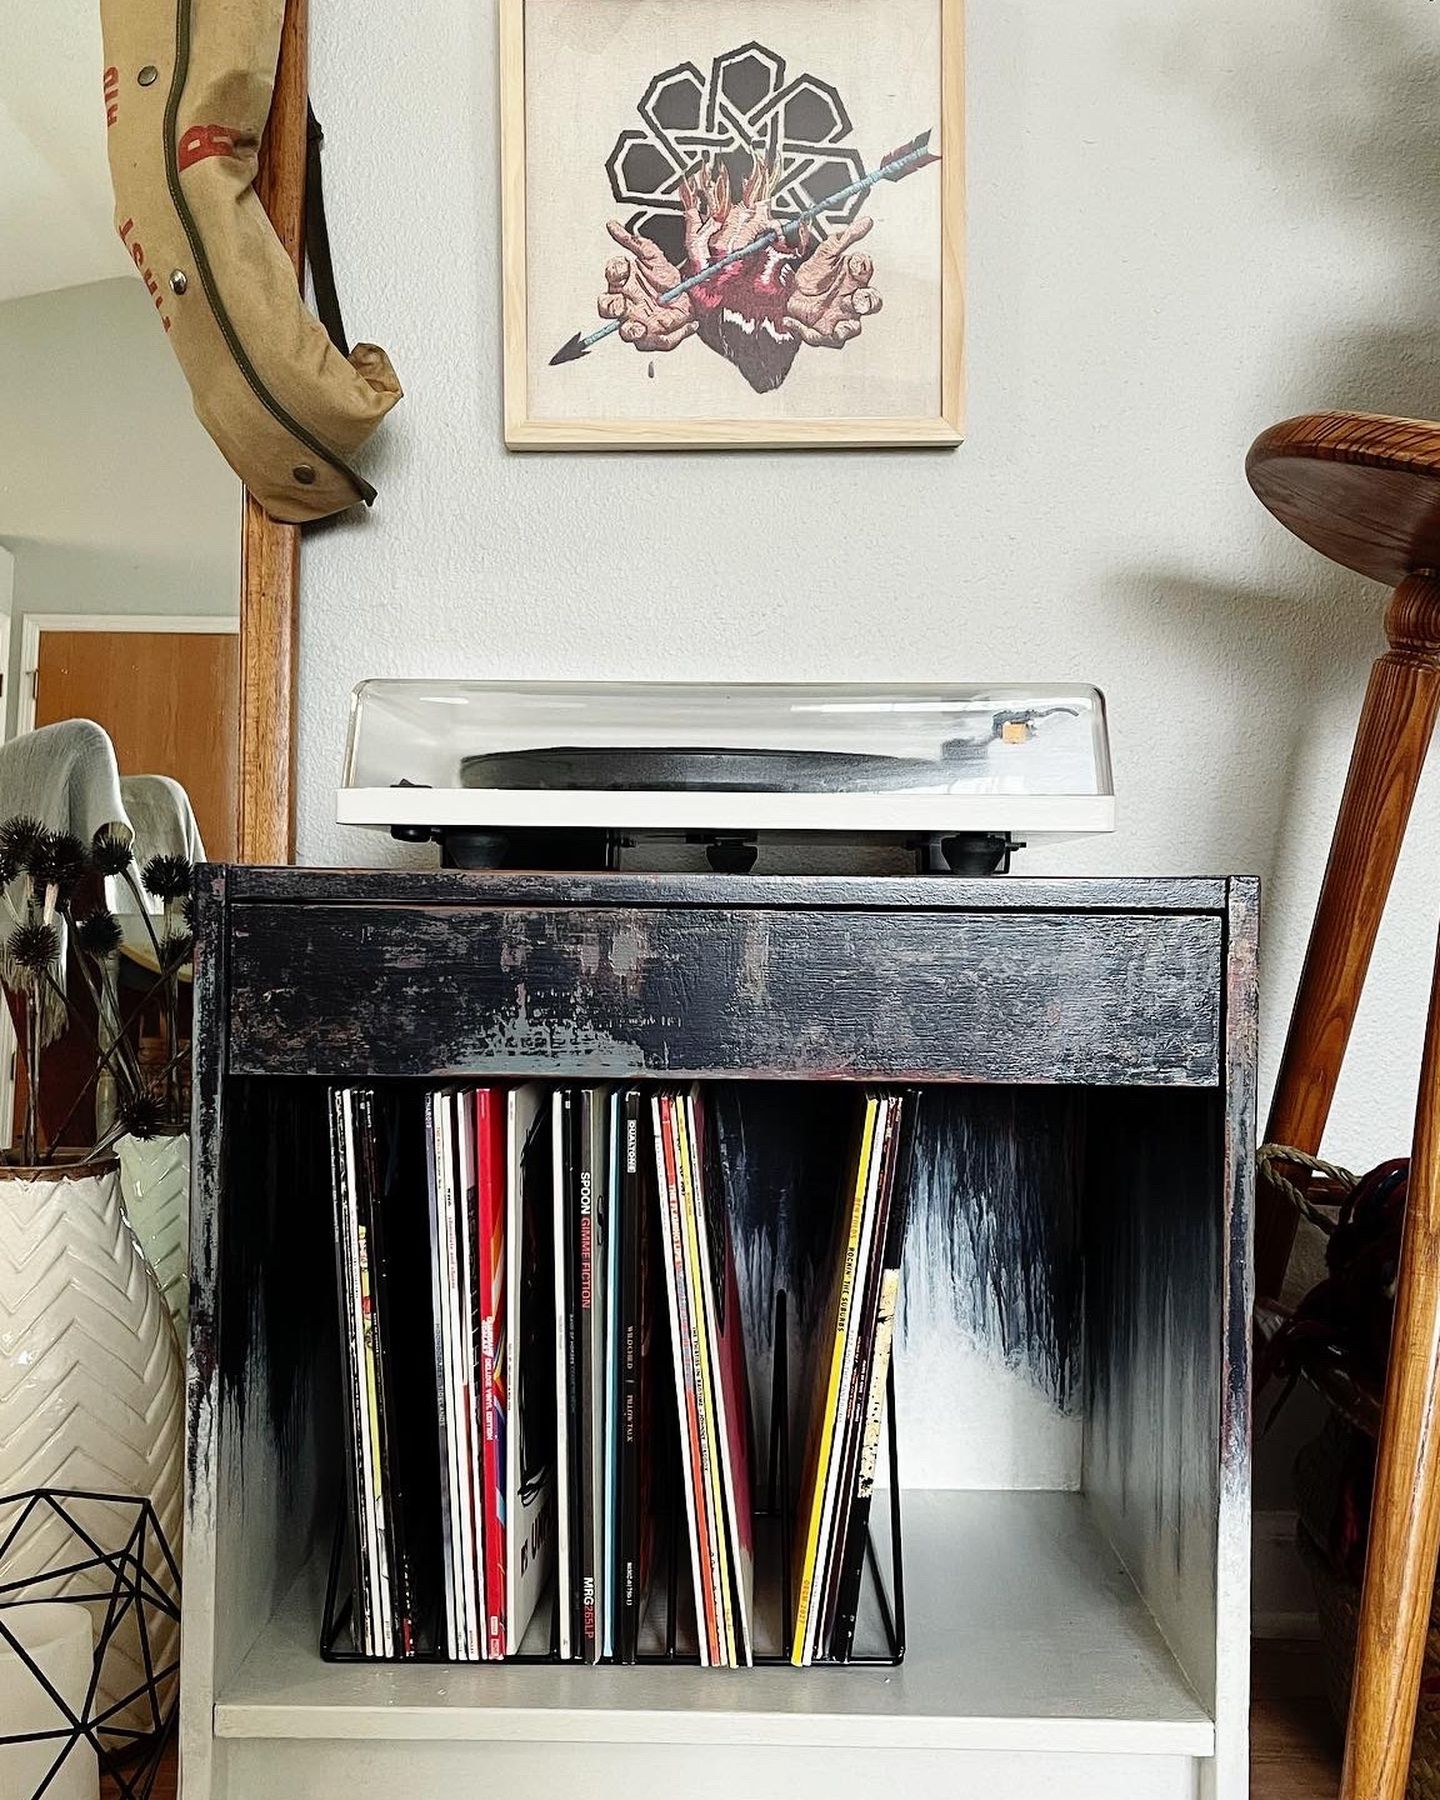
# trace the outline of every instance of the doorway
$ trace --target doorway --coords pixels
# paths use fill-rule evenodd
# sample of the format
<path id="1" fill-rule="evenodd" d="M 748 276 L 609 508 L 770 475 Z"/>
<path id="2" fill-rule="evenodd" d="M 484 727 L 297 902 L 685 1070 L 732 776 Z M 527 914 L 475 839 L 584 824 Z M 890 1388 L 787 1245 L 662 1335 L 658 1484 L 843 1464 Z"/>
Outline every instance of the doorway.
<path id="1" fill-rule="evenodd" d="M 163 774 L 179 782 L 189 796 L 209 860 L 234 860 L 238 810 L 238 637 L 236 620 L 220 617 L 29 614 L 24 617 L 17 731 L 21 733 L 62 719 L 87 718 L 100 725 L 112 739 L 121 775 Z"/>
<path id="2" fill-rule="evenodd" d="M 23 615 L 16 735 L 72 718 L 90 718 L 111 736 L 120 774 L 159 774 L 178 781 L 189 797 L 208 859 L 233 861 L 238 827 L 238 620 L 222 616 L 46 614 Z M 13 1143 L 19 1092 L 15 1037 L 9 1008 L 0 1006 L 0 1146 Z M 0 645 L 8 645 L 11 620 L 7 607 L 0 611 Z M 4 560 L 0 560 L 0 604 L 9 598 Z"/>

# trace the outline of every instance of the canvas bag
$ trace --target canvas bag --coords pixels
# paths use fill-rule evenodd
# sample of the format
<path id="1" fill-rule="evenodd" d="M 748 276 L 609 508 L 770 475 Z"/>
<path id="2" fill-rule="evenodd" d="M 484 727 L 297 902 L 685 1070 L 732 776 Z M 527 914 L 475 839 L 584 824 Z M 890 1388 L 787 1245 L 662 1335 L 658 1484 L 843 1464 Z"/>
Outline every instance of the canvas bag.
<path id="1" fill-rule="evenodd" d="M 187 377 L 199 419 L 256 500 L 273 518 L 298 524 L 374 499 L 374 491 L 348 464 L 402 393 L 385 351 L 364 342 L 346 354 L 303 303 L 293 268 L 254 191 L 259 146 L 272 101 L 285 0 L 101 0 L 109 161 L 116 202 L 116 226 Z"/>

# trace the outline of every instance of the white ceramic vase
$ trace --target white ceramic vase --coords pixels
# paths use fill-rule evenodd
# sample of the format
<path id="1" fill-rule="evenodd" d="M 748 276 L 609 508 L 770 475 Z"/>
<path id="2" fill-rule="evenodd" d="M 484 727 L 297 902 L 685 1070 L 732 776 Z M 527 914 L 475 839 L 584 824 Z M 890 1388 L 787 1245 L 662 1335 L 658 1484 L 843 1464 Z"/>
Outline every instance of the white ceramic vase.
<path id="1" fill-rule="evenodd" d="M 0 1169 L 0 1496 L 41 1488 L 148 1497 L 178 1561 L 180 1552 L 184 1429 L 183 1365 L 174 1328 L 156 1279 L 126 1220 L 116 1159 L 34 1170 Z M 39 1509 L 5 1556 L 4 1579 L 10 1582 L 71 1564 L 86 1552 L 50 1509 Z M 107 1708 L 142 1686 L 145 1678 L 138 1622 L 131 1611 L 110 1643 L 98 1700 Z M 76 1503 L 76 1516 L 107 1550 L 130 1523 L 119 1510 Z M 178 1625 L 149 1608 L 145 1620 L 154 1669 L 163 1668 L 177 1657 Z M 108 1578 L 91 1570 L 29 1597 L 108 1588 Z M 136 1702 L 112 1721 L 143 1731 L 151 1721 L 148 1706 Z M 174 1587 L 158 1554 L 146 1560 L 166 1592 Z M 103 1627 L 104 1601 L 90 1607 L 98 1631 Z"/>
<path id="2" fill-rule="evenodd" d="M 190 1147 L 188 1134 L 172 1134 L 144 1140 L 125 1135 L 117 1141 L 123 1202 L 131 1225 L 155 1273 L 183 1349 L 188 1331 L 188 1262 L 190 1182 Z"/>

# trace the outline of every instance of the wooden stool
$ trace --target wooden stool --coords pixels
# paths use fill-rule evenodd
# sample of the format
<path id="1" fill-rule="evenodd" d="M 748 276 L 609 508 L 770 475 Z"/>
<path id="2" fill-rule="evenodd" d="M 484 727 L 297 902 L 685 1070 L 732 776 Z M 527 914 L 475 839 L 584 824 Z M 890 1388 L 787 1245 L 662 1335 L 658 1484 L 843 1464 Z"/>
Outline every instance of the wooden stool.
<path id="1" fill-rule="evenodd" d="M 1372 671 L 1265 1137 L 1315 1154 L 1321 1139 L 1440 703 L 1440 424 L 1334 412 L 1277 425 L 1256 440 L 1246 466 L 1259 499 L 1293 532 L 1334 561 L 1394 588 L 1384 622 L 1389 648 Z M 1440 1546 L 1440 1370 L 1440 970 L 1437 963 L 1419 1085 L 1411 1177 L 1379 1446 L 1341 1800 L 1401 1800 L 1406 1783 L 1424 1646 Z M 1276 1195 L 1262 1190 L 1257 1223 L 1257 1284 L 1262 1295 L 1277 1295 L 1295 1234 L 1295 1215 Z"/>

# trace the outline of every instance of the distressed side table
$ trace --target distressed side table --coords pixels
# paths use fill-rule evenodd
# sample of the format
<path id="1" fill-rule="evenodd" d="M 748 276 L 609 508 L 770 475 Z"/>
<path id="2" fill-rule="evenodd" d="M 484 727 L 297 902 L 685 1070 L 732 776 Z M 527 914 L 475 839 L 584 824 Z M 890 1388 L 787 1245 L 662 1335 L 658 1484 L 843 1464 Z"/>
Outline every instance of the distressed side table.
<path id="1" fill-rule="evenodd" d="M 590 1800 L 631 1800 L 638 1793 L 860 1800 L 897 1788 L 918 1800 L 1001 1792 L 1010 1800 L 1243 1800 L 1248 1790 L 1250 1338 L 1257 890 L 1249 879 L 1083 881 L 362 872 L 211 867 L 200 875 L 193 1282 L 182 1751 L 186 1800 L 448 1799 L 459 1791 L 582 1793 Z M 329 1082 L 431 1083 L 536 1077 L 596 1081 L 708 1079 L 782 1123 L 851 1083 L 917 1082 L 939 1130 L 928 1143 L 922 1229 L 912 1231 L 905 1292 L 917 1296 L 936 1267 L 1063 1325 L 1073 1375 L 1060 1398 L 1041 1396 L 1016 1344 L 911 1324 L 898 1356 L 901 1471 L 963 1467 L 964 1475 L 902 1490 L 908 1652 L 899 1669 L 328 1664 L 318 1650 L 325 1575 L 342 1474 L 326 1121 Z M 1025 1406 L 1006 1434 L 984 1410 L 975 1370 Z M 763 1187 L 743 1211 L 767 1228 Z M 1024 1478 L 1042 1450 L 1047 1476 Z"/>

